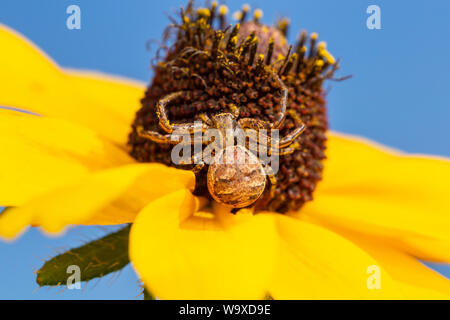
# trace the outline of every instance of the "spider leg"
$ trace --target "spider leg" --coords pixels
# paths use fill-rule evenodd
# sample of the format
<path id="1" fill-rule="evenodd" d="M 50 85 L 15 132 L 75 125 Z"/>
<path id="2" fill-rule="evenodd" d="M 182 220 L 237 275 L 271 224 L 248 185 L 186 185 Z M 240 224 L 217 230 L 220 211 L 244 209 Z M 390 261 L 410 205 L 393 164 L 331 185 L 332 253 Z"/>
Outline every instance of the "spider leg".
<path id="1" fill-rule="evenodd" d="M 159 132 L 148 130 L 144 130 L 142 126 L 138 126 L 136 130 L 137 134 L 141 137 L 152 141 L 157 143 L 164 144 L 171 144 L 175 145 L 180 143 L 183 144 L 196 144 L 196 143 L 207 144 L 209 143 L 209 141 L 203 140 L 202 137 L 196 137 L 191 135 L 189 140 L 186 142 L 185 135 L 179 134 L 160 134 Z"/>
<path id="2" fill-rule="evenodd" d="M 236 118 L 238 118 L 240 114 L 240 109 L 234 104 L 230 104 L 229 107 L 230 110 L 235 117 Z"/>
<path id="3" fill-rule="evenodd" d="M 287 104 L 288 96 L 288 89 L 283 82 L 276 73 L 272 70 L 270 70 L 270 71 L 276 82 L 278 82 L 281 88 L 282 92 L 281 110 L 280 111 L 276 116 L 275 122 L 271 124 L 271 128 L 276 129 L 280 128 L 285 120 Z"/>
<path id="4" fill-rule="evenodd" d="M 196 173 L 195 169 L 196 170 L 200 171 L 205 165 L 204 161 L 202 159 L 202 150 L 198 152 L 193 154 L 189 159 L 185 161 L 183 160 L 178 163 L 178 164 L 183 165 L 189 165 L 193 164 L 195 165 L 193 169 L 191 169 L 195 171 L 193 172 Z"/>
<path id="5" fill-rule="evenodd" d="M 258 119 L 248 118 L 243 118 L 238 120 L 238 124 L 244 129 L 252 129 L 258 131 L 262 129 L 266 129 L 267 130 L 271 129 L 271 123 L 267 121 Z"/>
<path id="6" fill-rule="evenodd" d="M 166 107 L 168 103 L 180 97 L 183 93 L 182 91 L 178 91 L 165 96 L 161 99 L 160 99 L 156 105 L 156 112 L 159 120 L 159 124 L 163 130 L 167 132 L 168 133 L 172 133 L 173 129 L 173 127 L 169 122 L 166 110 Z"/>
<path id="7" fill-rule="evenodd" d="M 181 130 L 186 131 L 191 134 L 199 131 L 204 132 L 209 128 L 205 123 L 200 124 L 194 123 L 172 124 L 169 121 L 166 108 L 168 103 L 175 100 L 185 93 L 182 91 L 178 91 L 167 95 L 158 101 L 156 105 L 156 112 L 159 120 L 159 124 L 162 129 L 168 133 L 171 133 L 176 130 Z"/>
<path id="8" fill-rule="evenodd" d="M 255 131 L 252 129 L 244 129 L 246 139 L 245 140 L 245 145 L 247 149 L 256 155 L 264 156 L 261 152 L 265 153 L 266 156 L 267 154 L 267 149 L 271 148 L 272 141 L 276 140 L 272 138 L 266 134 L 261 131 Z M 249 130 L 252 130 L 249 135 Z"/>
<path id="9" fill-rule="evenodd" d="M 279 139 L 272 138 L 272 137 L 261 131 L 254 131 L 252 132 L 256 132 L 256 140 L 254 134 L 250 134 L 246 136 L 251 140 L 249 141 L 256 142 L 265 146 L 270 146 L 272 143 L 272 141 L 278 141 Z M 246 133 L 249 132 L 249 129 L 243 129 Z M 250 130 L 254 130 L 252 129 L 250 129 Z"/>
<path id="10" fill-rule="evenodd" d="M 202 160 L 200 160 L 200 162 L 196 164 L 192 170 L 194 174 L 196 174 L 200 172 L 205 166 L 206 165 L 204 161 Z"/>
<path id="11" fill-rule="evenodd" d="M 305 125 L 301 118 L 296 111 L 297 110 L 290 109 L 288 112 L 289 116 L 294 120 L 295 125 L 299 127 L 301 126 L 305 126 Z"/>
<path id="12" fill-rule="evenodd" d="M 168 134 L 164 135 L 157 132 L 156 131 L 144 130 L 142 126 L 138 126 L 140 127 L 137 127 L 136 131 L 139 137 L 147 139 L 157 143 L 166 144 L 174 144 L 174 145 L 179 143 L 182 141 L 182 137 L 180 136 Z"/>
<path id="13" fill-rule="evenodd" d="M 191 134 L 199 133 L 199 132 L 203 133 L 210 128 L 204 123 L 198 124 L 200 123 L 183 123 L 181 124 L 176 124 L 172 125 L 172 130 L 175 131 L 185 132 Z"/>
<path id="14" fill-rule="evenodd" d="M 210 118 L 206 113 L 203 113 L 199 115 L 199 118 L 206 124 L 211 127 L 212 125 L 213 127 L 213 122 Z"/>
<path id="15" fill-rule="evenodd" d="M 285 148 L 292 144 L 295 140 L 305 129 L 305 124 L 295 129 L 282 138 L 280 139 L 275 139 L 262 132 L 258 132 L 258 136 L 256 141 L 252 135 L 248 135 L 249 140 L 263 146 L 270 147 L 271 150 L 273 150 Z M 274 146 L 275 143 L 278 146 Z"/>
<path id="16" fill-rule="evenodd" d="M 270 149 L 269 152 L 270 155 L 280 156 L 292 154 L 293 152 L 297 150 L 296 148 L 291 146 L 283 149 Z"/>
<path id="17" fill-rule="evenodd" d="M 281 147 L 276 148 L 272 147 L 273 148 L 268 148 L 267 152 L 269 156 L 280 156 L 292 154 L 294 151 L 298 150 L 299 144 L 296 142 L 291 142 L 291 143 L 286 146 L 285 145 L 282 149 Z"/>
<path id="18" fill-rule="evenodd" d="M 289 133 L 285 136 L 279 141 L 279 147 L 280 149 L 283 148 L 290 146 L 298 137 L 305 129 L 306 127 L 303 123 L 302 126 L 298 127 L 291 132 Z"/>
<path id="19" fill-rule="evenodd" d="M 264 167 L 264 169 L 269 180 L 271 185 L 270 188 L 270 197 L 272 198 L 274 197 L 277 183 L 277 181 L 275 173 L 273 171 L 271 166 L 268 165 Z"/>

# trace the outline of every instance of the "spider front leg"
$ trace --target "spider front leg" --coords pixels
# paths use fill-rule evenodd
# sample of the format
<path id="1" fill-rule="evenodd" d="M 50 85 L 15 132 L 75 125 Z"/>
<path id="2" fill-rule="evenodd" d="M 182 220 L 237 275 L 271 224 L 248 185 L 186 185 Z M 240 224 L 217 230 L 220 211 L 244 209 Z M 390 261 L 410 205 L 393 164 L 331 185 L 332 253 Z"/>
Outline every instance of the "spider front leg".
<path id="1" fill-rule="evenodd" d="M 274 151 L 285 148 L 291 145 L 305 129 L 305 125 L 302 125 L 291 132 L 282 138 L 281 139 L 277 138 L 273 138 L 265 133 L 261 132 L 257 132 L 257 137 L 255 140 L 254 134 L 247 134 L 248 140 L 254 144 L 252 145 L 260 145 L 270 150 Z M 246 129 L 245 132 L 249 132 Z"/>
<path id="2" fill-rule="evenodd" d="M 288 112 L 289 116 L 293 119 L 296 126 L 305 126 L 305 125 L 301 118 L 296 111 L 297 110 L 291 109 Z"/>
<path id="3" fill-rule="evenodd" d="M 191 134 L 198 132 L 204 132 L 209 128 L 204 122 L 199 125 L 196 123 L 172 124 L 169 121 L 166 108 L 169 103 L 177 99 L 182 96 L 186 92 L 182 91 L 178 91 L 167 95 L 164 98 L 160 99 L 156 105 L 156 113 L 158 117 L 160 127 L 165 131 L 170 134 L 174 131 L 180 130 L 181 131 L 185 131 Z"/>
<path id="4" fill-rule="evenodd" d="M 155 131 L 146 130 L 141 126 L 136 127 L 136 131 L 139 137 L 147 139 L 157 143 L 164 144 L 171 144 L 175 145 L 181 142 L 181 136 L 178 136 L 170 134 L 166 134 L 164 135 L 159 133 Z"/>
<path id="5" fill-rule="evenodd" d="M 209 126 L 204 123 L 198 124 L 200 123 L 194 122 L 196 123 L 188 123 L 176 124 L 172 125 L 172 129 L 173 131 L 171 133 L 175 131 L 182 133 L 190 133 L 188 134 L 202 133 L 206 132 L 209 128 Z"/>
<path id="6" fill-rule="evenodd" d="M 278 112 L 275 118 L 275 121 L 271 126 L 272 129 L 277 129 L 281 127 L 285 119 L 287 106 L 288 98 L 288 89 L 283 82 L 276 73 L 272 70 L 270 70 L 270 71 L 276 82 L 280 85 L 282 92 L 281 109 L 279 113 Z"/>
<path id="7" fill-rule="evenodd" d="M 184 134 L 161 134 L 158 132 L 149 130 L 145 130 L 142 126 L 137 126 L 136 131 L 139 137 L 147 139 L 157 143 L 164 144 L 171 144 L 176 145 L 180 143 L 183 144 L 206 144 L 209 142 L 201 138 L 203 137 L 198 137 L 190 135 L 189 138 L 186 138 L 187 134 L 183 135 Z"/>
<path id="8" fill-rule="evenodd" d="M 168 103 L 179 98 L 185 92 L 181 91 L 178 91 L 165 96 L 161 99 L 160 99 L 156 105 L 156 113 L 158 117 L 161 128 L 168 133 L 170 133 L 174 130 L 172 125 L 169 122 L 166 110 L 166 107 Z"/>
<path id="9" fill-rule="evenodd" d="M 202 158 L 203 156 L 203 152 L 201 149 L 199 152 L 195 153 L 187 159 L 183 158 L 179 160 L 181 161 L 176 162 L 177 165 L 190 165 L 194 164 L 194 166 L 192 170 L 195 174 L 202 170 L 205 166 L 206 165 Z"/>
<path id="10" fill-rule="evenodd" d="M 256 155 L 261 155 L 261 152 L 266 152 L 266 155 L 271 156 L 282 156 L 291 154 L 297 150 L 298 144 L 296 143 L 292 145 L 290 146 L 292 147 L 286 147 L 282 149 L 278 148 L 269 148 L 267 145 L 263 144 L 255 144 L 250 143 L 247 147 L 250 151 Z M 261 145 L 264 147 L 262 148 L 261 149 Z"/>
<path id="11" fill-rule="evenodd" d="M 299 127 L 298 127 L 291 132 L 289 133 L 285 136 L 279 141 L 279 148 L 284 148 L 290 146 L 300 135 L 306 128 L 307 127 L 303 124 Z"/>
<path id="12" fill-rule="evenodd" d="M 288 155 L 291 154 L 297 150 L 297 143 L 295 143 L 295 144 L 289 147 L 281 149 L 270 149 L 269 151 L 269 155 L 280 156 Z"/>

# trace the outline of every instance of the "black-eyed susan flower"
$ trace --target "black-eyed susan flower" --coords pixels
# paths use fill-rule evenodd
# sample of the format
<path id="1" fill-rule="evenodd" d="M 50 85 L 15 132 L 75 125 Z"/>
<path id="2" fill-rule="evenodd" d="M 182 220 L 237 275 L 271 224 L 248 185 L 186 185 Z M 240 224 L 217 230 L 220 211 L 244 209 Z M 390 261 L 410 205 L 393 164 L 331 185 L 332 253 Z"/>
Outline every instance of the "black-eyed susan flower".
<path id="1" fill-rule="evenodd" d="M 59 232 L 69 225 L 110 225 L 132 223 L 129 239 L 129 258 L 148 290 L 162 299 L 180 298 L 257 299 L 269 295 L 275 299 L 330 298 L 345 299 L 450 298 L 450 282 L 418 261 L 450 262 L 450 228 L 448 194 L 449 160 L 400 153 L 359 138 L 328 132 L 322 83 L 333 76 L 338 64 L 323 43 L 317 43 L 317 35 L 303 33 L 295 47 L 289 47 L 284 36 L 288 28 L 287 20 L 280 21 L 276 28 L 259 24 L 262 11 L 256 11 L 253 21 L 246 22 L 248 6 L 235 16 L 240 22 L 235 26 L 227 29 L 225 17 L 227 9 L 213 4 L 212 8 L 195 10 L 191 5 L 181 12 L 181 22 L 172 29 L 175 41 L 155 68 L 155 77 L 146 91 L 142 85 L 127 80 L 61 69 L 28 41 L 5 26 L 0 26 L 0 42 L 5 49 L 0 52 L 1 82 L 0 111 L 0 205 L 8 207 L 0 216 L 0 236 L 11 240 L 31 224 L 49 232 Z M 170 161 L 171 145 L 164 143 L 164 131 L 174 123 L 189 123 L 225 111 L 235 113 L 237 118 L 248 118 L 261 125 L 279 122 L 282 136 L 303 124 L 305 128 L 280 157 L 280 169 L 259 198 L 242 210 L 214 202 L 206 184 L 207 168 L 181 168 Z M 157 132 L 159 138 L 146 139 L 144 132 Z M 127 238 L 129 226 L 119 236 Z M 111 269 L 120 264 L 112 258 Z M 166 114 L 161 115 L 161 100 Z M 164 98 L 178 92 L 173 99 Z"/>

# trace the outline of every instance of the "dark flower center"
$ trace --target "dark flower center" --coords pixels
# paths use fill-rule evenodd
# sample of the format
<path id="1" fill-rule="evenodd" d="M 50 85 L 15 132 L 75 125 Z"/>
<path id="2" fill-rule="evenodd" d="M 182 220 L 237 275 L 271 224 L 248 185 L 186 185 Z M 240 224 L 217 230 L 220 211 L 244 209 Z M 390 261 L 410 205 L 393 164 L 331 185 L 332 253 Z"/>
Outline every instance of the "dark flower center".
<path id="1" fill-rule="evenodd" d="M 242 21 L 233 27 L 226 27 L 225 10 L 217 10 L 215 3 L 211 8 L 196 10 L 190 5 L 180 13 L 181 22 L 167 29 L 164 38 L 165 42 L 171 42 L 170 46 L 161 46 L 166 55 L 154 66 L 154 77 L 142 100 L 142 107 L 137 113 L 129 139 L 132 157 L 142 162 L 158 162 L 192 171 L 194 165 L 175 165 L 171 159 L 173 145 L 147 140 L 136 134 L 139 127 L 165 134 L 160 125 L 156 109 L 158 101 L 171 93 L 183 91 L 176 99 L 167 105 L 167 115 L 171 123 L 190 123 L 194 121 L 202 121 L 201 114 L 212 116 L 219 113 L 230 112 L 229 105 L 236 105 L 239 109 L 239 118 L 251 118 L 274 122 L 281 108 L 280 86 L 271 75 L 275 72 L 289 90 L 286 117 L 280 129 L 280 136 L 287 135 L 302 122 L 307 126 L 290 147 L 294 151 L 280 157 L 274 192 L 270 192 L 270 182 L 259 199 L 253 204 L 257 210 L 270 210 L 282 213 L 298 209 L 307 201 L 311 200 L 313 192 L 322 174 L 326 138 L 325 133 L 328 127 L 323 86 L 325 80 L 331 78 L 338 65 L 321 44 L 316 43 L 317 35 L 313 34 L 309 37 L 303 31 L 296 46 L 289 46 L 286 40 L 287 25 L 283 19 L 275 28 L 258 23 L 258 17 L 249 22 Z M 196 173 L 196 185 L 195 194 L 211 198 L 207 186 L 207 166 Z M 246 11 L 240 18 L 246 17 Z"/>

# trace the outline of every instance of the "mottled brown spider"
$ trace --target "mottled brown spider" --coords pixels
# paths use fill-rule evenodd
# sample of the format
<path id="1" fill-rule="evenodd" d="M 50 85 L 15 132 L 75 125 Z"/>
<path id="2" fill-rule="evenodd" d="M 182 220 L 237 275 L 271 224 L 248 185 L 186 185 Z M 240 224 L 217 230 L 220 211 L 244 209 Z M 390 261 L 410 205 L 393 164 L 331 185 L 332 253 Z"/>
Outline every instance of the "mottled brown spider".
<path id="1" fill-rule="evenodd" d="M 204 133 L 209 129 L 217 129 L 221 140 L 219 145 L 223 147 L 216 151 L 212 160 L 209 164 L 207 176 L 207 184 L 209 192 L 216 201 L 230 207 L 237 208 L 247 207 L 256 201 L 266 188 L 266 175 L 269 179 L 271 184 L 270 190 L 271 194 L 275 191 L 276 181 L 275 175 L 271 167 L 263 164 L 256 156 L 261 145 L 272 155 L 281 156 L 294 152 L 294 148 L 289 147 L 305 129 L 305 125 L 300 119 L 296 119 L 297 127 L 290 133 L 279 139 L 263 133 L 262 130 L 276 130 L 280 128 L 285 120 L 288 90 L 277 74 L 271 70 L 268 71 L 281 88 L 281 107 L 273 122 L 250 118 L 244 118 L 238 119 L 240 113 L 238 107 L 233 104 L 228 105 L 230 112 L 218 113 L 210 117 L 206 114 L 200 114 L 201 123 L 191 123 L 171 124 L 168 118 L 166 109 L 168 104 L 174 101 L 185 92 L 180 91 L 172 93 L 159 100 L 156 106 L 156 113 L 158 117 L 160 126 L 167 134 L 162 134 L 158 132 L 146 130 L 142 127 L 137 127 L 137 132 L 140 137 L 162 144 L 176 144 L 183 143 L 183 135 L 178 132 L 195 136 L 188 141 L 192 144 L 199 143 L 203 145 L 209 145 L 212 141 L 199 139 L 195 134 L 200 132 Z M 245 147 L 241 145 L 229 145 L 229 132 L 246 132 L 250 130 L 258 133 L 258 138 L 253 138 L 255 143 L 246 143 Z M 195 163 L 194 172 L 198 172 L 204 168 L 206 164 L 203 158 L 203 148 L 200 152 L 194 153 L 190 163 Z"/>

